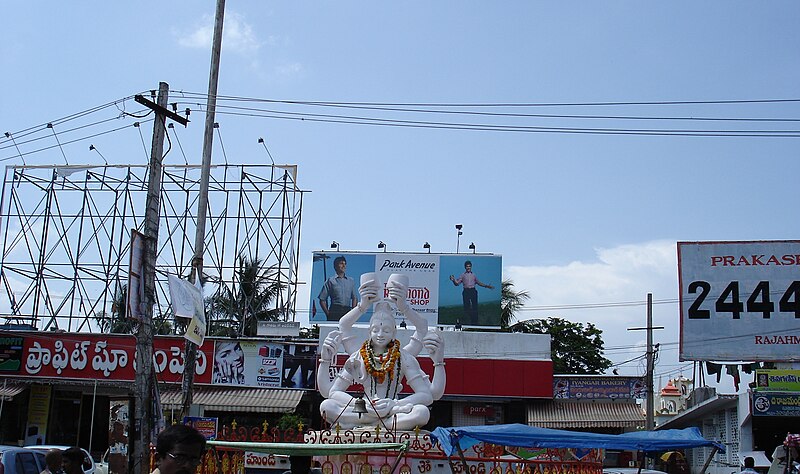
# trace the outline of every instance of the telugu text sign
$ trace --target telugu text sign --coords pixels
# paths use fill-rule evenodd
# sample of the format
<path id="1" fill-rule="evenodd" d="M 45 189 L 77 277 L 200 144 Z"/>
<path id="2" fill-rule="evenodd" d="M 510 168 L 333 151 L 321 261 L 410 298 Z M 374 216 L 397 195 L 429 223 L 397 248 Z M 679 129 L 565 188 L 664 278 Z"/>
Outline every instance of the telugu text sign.
<path id="1" fill-rule="evenodd" d="M 748 241 L 744 242 L 678 242 L 678 253 L 681 325 L 680 360 L 706 360 L 729 361 L 751 360 L 800 361 L 800 241 Z"/>

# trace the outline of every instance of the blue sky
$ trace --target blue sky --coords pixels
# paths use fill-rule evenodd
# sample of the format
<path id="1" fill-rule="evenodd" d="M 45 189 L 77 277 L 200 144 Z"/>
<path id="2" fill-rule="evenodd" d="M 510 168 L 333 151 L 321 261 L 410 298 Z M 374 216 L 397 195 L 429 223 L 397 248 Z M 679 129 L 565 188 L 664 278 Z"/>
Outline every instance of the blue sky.
<path id="1" fill-rule="evenodd" d="M 523 317 L 557 316 L 598 325 L 604 332 L 610 358 L 619 363 L 640 354 L 645 335 L 624 330 L 645 324 L 643 305 L 573 309 L 562 306 L 644 300 L 647 292 L 655 294 L 654 322 L 668 328 L 655 334 L 663 349 L 656 372 L 666 377 L 677 371 L 677 279 L 676 240 L 790 239 L 798 237 L 798 138 L 654 136 L 502 132 L 355 125 L 217 115 L 226 155 L 230 162 L 263 163 L 269 160 L 256 138 L 264 137 L 276 162 L 299 164 L 298 183 L 311 192 L 304 202 L 301 281 L 310 279 L 311 253 L 339 240 L 342 250 L 373 250 L 380 239 L 393 251 L 419 251 L 427 240 L 435 253 L 456 251 L 455 223 L 465 226 L 461 243 L 503 255 L 504 275 L 534 297 Z M 687 1 L 665 2 L 412 1 L 402 2 L 239 2 L 227 2 L 219 94 L 263 99 L 343 102 L 497 104 L 698 101 L 800 98 L 800 5 L 796 2 Z M 214 1 L 133 2 L 6 2 L 0 19 L 0 132 L 21 130 L 168 83 L 173 91 L 207 91 Z M 585 128 L 741 130 L 799 130 L 800 124 L 787 122 L 583 119 L 385 113 L 378 116 L 406 120 Z M 762 104 L 509 107 L 490 109 L 497 113 L 732 118 L 800 118 L 800 102 Z M 145 163 L 139 136 L 127 131 L 91 139 L 110 163 Z M 190 160 L 200 162 L 203 114 L 197 112 L 180 138 Z M 99 163 L 101 158 L 83 142 L 63 147 L 71 163 Z M 62 163 L 58 149 L 26 156 L 28 164 Z M 362 111 L 294 108 L 284 110 L 359 116 Z M 622 365 L 621 374 L 639 373 L 643 368 L 638 362 Z M 8 150 L 1 150 L 2 164 L 20 163 Z M 298 298 L 300 309 L 308 302 L 307 290 Z M 214 161 L 222 154 L 217 140 Z"/>

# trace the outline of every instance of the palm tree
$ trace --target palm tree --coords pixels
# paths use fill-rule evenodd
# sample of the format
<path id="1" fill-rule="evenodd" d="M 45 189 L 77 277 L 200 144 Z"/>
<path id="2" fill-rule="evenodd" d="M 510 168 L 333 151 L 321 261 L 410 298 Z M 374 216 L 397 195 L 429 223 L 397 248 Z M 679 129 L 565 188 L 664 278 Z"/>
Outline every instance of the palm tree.
<path id="1" fill-rule="evenodd" d="M 520 311 L 524 306 L 525 302 L 530 299 L 530 295 L 527 290 L 514 291 L 514 284 L 512 280 L 503 280 L 501 290 L 501 312 L 500 323 L 501 329 L 508 329 L 513 321 L 516 319 L 516 313 Z"/>
<path id="2" fill-rule="evenodd" d="M 127 318 L 127 285 L 122 285 L 117 287 L 112 301 L 111 314 L 104 312 L 93 315 L 102 333 L 121 333 L 128 334 L 132 333 L 135 326 L 135 322 Z"/>
<path id="3" fill-rule="evenodd" d="M 210 298 L 209 335 L 227 336 L 231 337 L 244 335 L 251 336 L 256 334 L 258 321 L 276 321 L 280 314 L 280 309 L 271 307 L 283 286 L 278 284 L 275 280 L 275 271 L 270 268 L 262 268 L 263 260 L 240 255 L 237 259 L 237 265 L 234 271 L 234 280 L 231 287 L 221 286 L 217 293 Z"/>
<path id="4" fill-rule="evenodd" d="M 127 302 L 128 286 L 123 284 L 117 288 L 112 301 L 111 314 L 104 312 L 93 315 L 102 333 L 131 334 L 136 333 L 137 321 L 133 319 L 129 319 L 127 315 Z M 172 325 L 167 318 L 153 318 L 152 324 L 153 330 L 153 334 L 166 335 L 172 333 Z"/>

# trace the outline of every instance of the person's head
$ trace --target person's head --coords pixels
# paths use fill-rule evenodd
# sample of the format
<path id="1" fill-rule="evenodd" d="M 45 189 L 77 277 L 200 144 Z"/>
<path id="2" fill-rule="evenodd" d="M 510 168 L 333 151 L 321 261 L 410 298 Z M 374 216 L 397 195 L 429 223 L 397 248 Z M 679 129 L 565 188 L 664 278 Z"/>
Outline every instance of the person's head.
<path id="1" fill-rule="evenodd" d="M 193 474 L 201 461 L 206 445 L 205 437 L 192 427 L 180 424 L 176 424 L 167 428 L 159 434 L 156 443 L 156 458 L 161 474 Z"/>
<path id="2" fill-rule="evenodd" d="M 62 468 L 62 451 L 59 449 L 50 449 L 45 455 L 45 462 L 49 470 L 54 473 Z"/>
<path id="3" fill-rule="evenodd" d="M 466 262 L 465 260 L 464 266 L 465 270 L 469 272 L 470 271 L 472 270 L 472 262 L 468 260 Z"/>
<path id="4" fill-rule="evenodd" d="M 333 265 L 335 270 L 337 274 L 344 274 L 346 269 L 347 262 L 344 256 L 339 256 L 334 259 Z"/>
<path id="5" fill-rule="evenodd" d="M 371 317 L 369 329 L 370 335 L 370 339 L 374 348 L 385 348 L 391 341 L 395 339 L 397 330 L 393 312 L 388 302 L 382 301 L 375 304 L 373 316 Z"/>
<path id="6" fill-rule="evenodd" d="M 245 359 L 244 357 L 244 353 L 238 341 L 226 342 L 217 343 L 216 350 L 214 356 L 215 362 L 221 365 L 227 365 L 227 366 L 243 368 Z"/>
<path id="7" fill-rule="evenodd" d="M 308 474 L 310 471 L 312 458 L 309 456 L 304 456 L 290 455 L 290 468 L 292 474 Z"/>
<path id="8" fill-rule="evenodd" d="M 61 452 L 62 460 L 62 467 L 65 473 L 66 474 L 83 474 L 83 464 L 85 455 L 82 449 L 78 447 L 71 447 Z"/>
<path id="9" fill-rule="evenodd" d="M 744 458 L 744 467 L 747 468 L 753 469 L 755 466 L 755 462 L 753 457 L 748 456 Z"/>

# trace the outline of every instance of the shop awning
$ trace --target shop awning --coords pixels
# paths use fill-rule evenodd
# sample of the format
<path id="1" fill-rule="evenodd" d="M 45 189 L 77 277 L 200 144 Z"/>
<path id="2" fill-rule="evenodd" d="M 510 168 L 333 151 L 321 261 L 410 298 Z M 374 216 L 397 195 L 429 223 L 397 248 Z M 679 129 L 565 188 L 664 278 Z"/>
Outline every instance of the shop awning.
<path id="1" fill-rule="evenodd" d="M 6 401 L 10 401 L 17 395 L 23 391 L 28 387 L 28 384 L 20 383 L 4 383 L 0 385 L 0 398 Z"/>
<path id="2" fill-rule="evenodd" d="M 703 438 L 697 427 L 680 430 L 648 431 L 636 431 L 616 435 L 562 430 L 534 427 L 518 424 L 436 428 L 430 435 L 448 456 L 458 449 L 465 450 L 480 442 L 486 442 L 503 446 L 511 446 L 541 448 L 596 448 L 622 450 L 634 450 L 651 452 L 702 447 L 714 447 L 724 453 L 726 448 L 723 444 Z"/>
<path id="3" fill-rule="evenodd" d="M 304 392 L 302 390 L 286 389 L 221 387 L 211 387 L 202 386 L 194 388 L 193 397 L 193 404 L 202 405 L 206 411 L 246 412 L 255 413 L 281 413 L 294 411 L 301 399 Z M 182 393 L 180 389 L 171 388 L 161 391 L 161 401 L 164 409 L 180 409 L 182 402 Z"/>
<path id="4" fill-rule="evenodd" d="M 560 401 L 559 400 L 529 403 L 527 413 L 527 424 L 531 426 L 562 429 L 571 428 L 625 428 L 641 426 L 645 424 L 645 416 L 640 406 L 633 402 L 627 401 L 602 402 L 592 401 Z"/>

